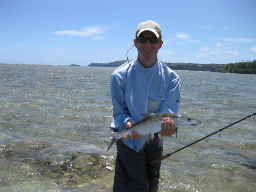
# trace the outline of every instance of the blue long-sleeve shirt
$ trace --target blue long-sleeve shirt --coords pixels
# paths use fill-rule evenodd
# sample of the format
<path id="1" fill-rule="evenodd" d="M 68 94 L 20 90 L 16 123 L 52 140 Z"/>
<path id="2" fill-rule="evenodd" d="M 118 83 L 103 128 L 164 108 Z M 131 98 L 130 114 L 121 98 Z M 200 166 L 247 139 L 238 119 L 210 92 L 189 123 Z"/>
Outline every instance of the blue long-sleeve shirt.
<path id="1" fill-rule="evenodd" d="M 119 131 L 125 129 L 128 121 L 133 120 L 137 122 L 143 119 L 142 113 L 169 113 L 171 112 L 178 113 L 178 109 L 180 97 L 180 81 L 178 75 L 159 60 L 150 68 L 144 68 L 137 59 L 135 59 L 124 64 L 117 68 L 111 75 L 111 94 L 113 106 L 113 120 L 110 128 L 115 128 Z M 148 137 L 144 136 L 139 139 L 133 141 L 129 139 L 126 141 L 122 140 L 127 146 L 136 151 L 140 151 L 145 145 L 147 138 Z"/>

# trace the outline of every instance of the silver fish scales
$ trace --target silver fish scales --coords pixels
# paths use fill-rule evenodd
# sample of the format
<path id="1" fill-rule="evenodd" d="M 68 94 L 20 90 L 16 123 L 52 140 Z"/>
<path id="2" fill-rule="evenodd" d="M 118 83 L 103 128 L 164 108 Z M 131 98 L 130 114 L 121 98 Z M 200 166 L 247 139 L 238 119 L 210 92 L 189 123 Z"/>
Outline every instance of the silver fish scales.
<path id="1" fill-rule="evenodd" d="M 128 132 L 130 136 L 133 130 L 136 130 L 139 134 L 143 136 L 147 135 L 148 137 L 148 141 L 153 138 L 154 138 L 154 133 L 160 132 L 161 128 L 161 123 L 163 119 L 167 117 L 171 118 L 174 122 L 177 132 L 177 128 L 184 126 L 191 125 L 197 125 L 202 122 L 194 118 L 183 115 L 179 115 L 172 113 L 146 113 L 142 115 L 146 118 L 134 124 L 132 128 L 123 130 L 114 134 L 112 138 L 111 142 L 107 150 L 108 151 L 113 144 L 118 140 L 122 138 Z"/>

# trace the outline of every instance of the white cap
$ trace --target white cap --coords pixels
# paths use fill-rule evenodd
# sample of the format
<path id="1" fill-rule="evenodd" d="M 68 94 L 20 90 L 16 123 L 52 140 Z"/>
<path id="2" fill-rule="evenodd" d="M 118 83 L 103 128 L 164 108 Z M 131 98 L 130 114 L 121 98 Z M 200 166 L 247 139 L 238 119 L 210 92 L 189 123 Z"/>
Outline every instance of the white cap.
<path id="1" fill-rule="evenodd" d="M 151 20 L 147 20 L 149 21 L 142 22 L 138 25 L 136 33 L 136 37 L 138 37 L 142 32 L 146 31 L 150 31 L 156 35 L 156 37 L 161 39 L 162 38 L 161 29 L 159 25 L 155 22 Z"/>

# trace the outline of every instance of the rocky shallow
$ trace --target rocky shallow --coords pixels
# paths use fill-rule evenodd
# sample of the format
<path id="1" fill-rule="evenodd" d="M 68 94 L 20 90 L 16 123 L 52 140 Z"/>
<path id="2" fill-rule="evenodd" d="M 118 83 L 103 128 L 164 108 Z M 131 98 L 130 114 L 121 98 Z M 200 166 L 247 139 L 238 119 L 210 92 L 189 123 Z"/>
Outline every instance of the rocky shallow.
<path id="1" fill-rule="evenodd" d="M 53 150 L 53 145 L 42 142 L 29 141 L 31 142 L 19 142 L 8 145 L 0 145 L 0 157 L 1 163 L 0 170 L 5 176 L 1 173 L 0 187 L 11 186 L 16 186 L 20 185 L 28 180 L 33 181 L 38 180 L 45 180 L 49 189 L 57 188 L 73 190 L 78 189 L 101 188 L 103 191 L 110 190 L 113 184 L 114 166 L 115 157 L 110 155 L 104 155 L 93 153 L 89 153 L 75 152 L 77 151 L 63 153 Z"/>

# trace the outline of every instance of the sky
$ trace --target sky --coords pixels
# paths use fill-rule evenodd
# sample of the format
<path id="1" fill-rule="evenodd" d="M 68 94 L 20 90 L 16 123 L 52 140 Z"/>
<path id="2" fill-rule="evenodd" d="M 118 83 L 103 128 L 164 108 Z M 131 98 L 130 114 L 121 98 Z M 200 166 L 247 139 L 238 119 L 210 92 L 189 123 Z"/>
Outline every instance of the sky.
<path id="1" fill-rule="evenodd" d="M 126 59 L 126 52 L 133 44 L 138 23 L 148 20 L 156 21 L 160 25 L 164 43 L 158 54 L 158 58 L 162 61 L 170 63 L 177 63 L 224 64 L 245 61 L 251 61 L 256 59 L 256 0 L 160 0 L 156 1 L 150 0 L 70 0 L 0 0 L 0 63 L 17 64 L 63 65 L 77 64 L 83 66 L 93 63 L 106 63 Z M 134 47 L 128 54 L 129 59 L 137 58 L 137 51 Z"/>

